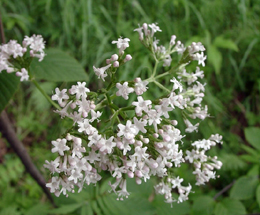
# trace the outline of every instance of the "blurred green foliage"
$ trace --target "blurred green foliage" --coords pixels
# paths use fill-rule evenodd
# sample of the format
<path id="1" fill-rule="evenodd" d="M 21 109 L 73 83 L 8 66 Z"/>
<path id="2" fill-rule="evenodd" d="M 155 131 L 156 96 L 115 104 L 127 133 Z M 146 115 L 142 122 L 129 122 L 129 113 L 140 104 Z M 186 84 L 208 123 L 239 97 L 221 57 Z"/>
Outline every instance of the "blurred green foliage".
<path id="1" fill-rule="evenodd" d="M 1 214 L 105 214 L 128 214 L 158 214 L 208 214 L 223 215 L 255 213 L 260 212 L 260 185 L 259 181 L 260 161 L 260 134 L 259 130 L 260 120 L 260 104 L 259 100 L 260 84 L 260 74 L 259 70 L 260 60 L 260 5 L 258 0 L 171 0 L 153 0 L 149 1 L 123 0 L 116 1 L 108 0 L 81 0 L 77 1 L 69 0 L 0 0 L 0 10 L 5 31 L 6 40 L 15 39 L 22 41 L 24 35 L 41 34 L 45 38 L 47 47 L 59 48 L 77 59 L 85 69 L 90 80 L 95 79 L 92 66 L 103 66 L 105 59 L 113 54 L 116 48 L 110 43 L 120 36 L 131 38 L 129 50 L 133 58 L 120 73 L 121 79 L 130 80 L 138 76 L 145 76 L 152 67 L 152 62 L 148 53 L 139 42 L 137 33 L 133 31 L 139 24 L 157 22 L 163 32 L 157 35 L 162 43 L 168 43 L 172 34 L 187 45 L 193 42 L 201 41 L 207 49 L 208 61 L 204 69 L 207 86 L 205 99 L 212 117 L 201 123 L 199 133 L 195 135 L 200 138 L 208 138 L 211 133 L 221 133 L 225 139 L 222 148 L 212 150 L 218 154 L 223 163 L 223 167 L 218 173 L 221 177 L 205 186 L 196 188 L 189 201 L 179 205 L 174 204 L 172 209 L 164 203 L 160 196 L 154 196 L 151 185 L 137 187 L 129 182 L 130 199 L 123 202 L 116 201 L 115 196 L 106 192 L 107 181 L 94 187 L 87 187 L 85 192 L 79 195 L 73 195 L 68 198 L 61 197 L 56 199 L 58 209 L 53 209 L 43 195 L 39 187 L 26 173 L 19 161 L 9 152 L 5 157 L 5 161 L 0 167 L 0 206 Z M 51 110 L 49 105 L 34 87 L 23 83 L 22 90 L 17 92 L 8 110 L 17 123 L 17 130 L 18 136 L 26 145 L 35 163 L 47 178 L 49 177 L 42 167 L 45 159 L 52 159 L 49 141 L 58 137 L 63 131 L 63 123 Z M 187 165 L 183 165 L 178 174 L 191 180 L 191 171 Z M 41 82 L 42 87 L 49 95 L 57 84 L 51 82 Z M 100 83 L 93 81 L 88 86 L 93 89 L 98 88 Z M 63 86 L 68 85 L 64 81 Z M 190 69 L 195 68 L 192 64 Z M 153 94 L 158 95 L 160 91 Z"/>

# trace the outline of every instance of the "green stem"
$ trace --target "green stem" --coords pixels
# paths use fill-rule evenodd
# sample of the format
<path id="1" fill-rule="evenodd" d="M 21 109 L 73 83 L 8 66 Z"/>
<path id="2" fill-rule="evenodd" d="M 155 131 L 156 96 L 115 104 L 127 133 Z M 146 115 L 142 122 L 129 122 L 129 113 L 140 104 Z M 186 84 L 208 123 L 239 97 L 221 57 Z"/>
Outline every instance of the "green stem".
<path id="1" fill-rule="evenodd" d="M 172 92 L 166 88 L 161 84 L 155 80 L 154 79 L 154 83 L 159 87 L 169 93 Z"/>
<path id="2" fill-rule="evenodd" d="M 61 110 L 61 109 L 56 103 L 51 100 L 51 99 L 40 86 L 36 80 L 34 79 L 30 81 L 32 81 L 32 82 L 42 94 L 49 102 L 49 103 L 59 110 Z"/>
<path id="3" fill-rule="evenodd" d="M 158 62 L 158 61 L 155 57 L 155 65 L 153 70 L 152 77 L 154 77 L 156 73 Z"/>

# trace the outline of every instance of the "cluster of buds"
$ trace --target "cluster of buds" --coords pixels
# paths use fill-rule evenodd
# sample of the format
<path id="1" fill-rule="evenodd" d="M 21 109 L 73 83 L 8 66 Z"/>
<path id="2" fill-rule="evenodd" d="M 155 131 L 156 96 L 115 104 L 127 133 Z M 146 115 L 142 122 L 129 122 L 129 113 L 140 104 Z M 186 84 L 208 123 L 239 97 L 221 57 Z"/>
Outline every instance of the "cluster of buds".
<path id="1" fill-rule="evenodd" d="M 20 81 L 26 81 L 29 79 L 29 75 L 27 70 L 26 69 L 31 62 L 32 58 L 38 58 L 40 62 L 41 61 L 42 61 L 45 55 L 44 51 L 45 45 L 45 43 L 41 35 L 34 35 L 31 37 L 25 36 L 25 37 L 21 46 L 16 40 L 11 40 L 6 44 L 0 45 L 0 73 L 4 70 L 6 70 L 8 74 L 9 73 L 16 72 L 16 75 L 20 77 Z M 28 51 L 30 56 L 28 59 L 26 56 Z M 18 65 L 21 68 L 17 68 Z"/>
<path id="2" fill-rule="evenodd" d="M 52 142 L 52 152 L 59 155 L 54 161 L 46 161 L 45 167 L 52 173 L 52 180 L 45 186 L 50 187 L 50 191 L 58 196 L 62 193 L 66 195 L 70 192 L 75 192 L 76 187 L 80 193 L 85 184 L 97 183 L 101 178 L 100 171 L 107 171 L 115 180 L 114 184 L 110 183 L 111 188 L 118 196 L 121 201 L 129 196 L 126 179 L 131 178 L 139 185 L 144 183 L 152 177 L 156 177 L 161 181 L 154 187 L 157 194 L 164 195 L 166 203 L 181 202 L 187 200 L 192 188 L 190 184 L 183 186 L 184 179 L 175 174 L 175 168 L 179 168 L 185 161 L 194 165 L 194 174 L 197 181 L 196 185 L 201 185 L 216 177 L 215 169 L 221 168 L 222 164 L 217 158 L 206 155 L 207 151 L 218 143 L 222 143 L 220 134 L 213 135 L 207 140 L 198 140 L 192 143 L 185 142 L 185 136 L 198 130 L 199 122 L 209 116 L 207 112 L 207 106 L 203 107 L 201 103 L 204 97 L 205 85 L 199 81 L 204 75 L 198 66 L 194 73 L 185 71 L 185 66 L 195 59 L 203 66 L 206 58 L 203 52 L 206 48 L 200 43 L 193 43 L 187 48 L 179 41 L 175 42 L 176 36 L 172 35 L 168 49 L 163 46 L 158 46 L 158 42 L 154 37 L 155 32 L 162 30 L 155 24 L 144 24 L 137 29 L 141 42 L 150 50 L 155 61 L 155 66 L 152 75 L 143 81 L 139 76 L 131 81 L 124 81 L 118 82 L 116 75 L 117 69 L 132 58 L 130 54 L 125 54 L 125 50 L 129 46 L 130 38 L 120 38 L 112 43 L 117 44 L 118 54 L 113 54 L 110 59 L 106 60 L 107 65 L 100 68 L 93 67 L 95 74 L 104 81 L 108 82 L 107 87 L 92 93 L 87 87 L 85 82 L 80 82 L 68 89 L 60 90 L 56 88 L 52 100 L 57 101 L 61 108 L 56 111 L 62 118 L 66 117 L 73 120 L 73 125 L 62 137 Z M 145 95 L 152 83 L 162 90 L 164 95 L 153 100 L 147 99 Z M 183 135 L 178 128 L 178 123 L 174 118 L 174 113 L 177 108 L 181 110 L 184 122 L 187 126 Z M 130 96 L 135 100 L 128 106 L 122 107 L 112 101 L 117 97 L 122 97 L 127 101 Z M 175 51 L 182 56 L 177 66 L 171 67 L 171 56 Z M 170 90 L 161 84 L 159 80 L 167 76 L 172 82 Z M 168 71 L 159 72 L 156 67 L 160 66 L 165 67 L 170 67 Z M 176 199 L 172 196 L 172 192 L 177 192 L 180 196 Z M 197 119 L 197 124 L 191 123 Z"/>

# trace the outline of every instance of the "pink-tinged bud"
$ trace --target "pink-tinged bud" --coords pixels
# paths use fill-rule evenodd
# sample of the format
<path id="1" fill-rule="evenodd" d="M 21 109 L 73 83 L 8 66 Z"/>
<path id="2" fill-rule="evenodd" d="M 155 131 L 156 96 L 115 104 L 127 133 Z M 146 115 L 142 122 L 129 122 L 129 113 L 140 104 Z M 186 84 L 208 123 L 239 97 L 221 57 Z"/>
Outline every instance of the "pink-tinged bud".
<path id="1" fill-rule="evenodd" d="M 88 115 L 88 113 L 87 112 L 83 112 L 82 115 L 85 119 Z"/>
<path id="2" fill-rule="evenodd" d="M 159 129 L 158 131 L 161 136 L 164 132 L 162 129 Z"/>
<path id="3" fill-rule="evenodd" d="M 129 178 L 133 178 L 134 177 L 134 173 L 130 171 L 127 172 L 129 173 L 127 173 Z"/>
<path id="4" fill-rule="evenodd" d="M 128 139 L 129 144 L 134 144 L 135 143 L 135 139 L 134 138 L 129 140 Z"/>
<path id="5" fill-rule="evenodd" d="M 165 135 L 164 134 L 163 139 L 165 142 L 170 142 L 171 140 L 170 136 L 169 135 Z"/>
<path id="6" fill-rule="evenodd" d="M 117 146 L 120 150 L 123 149 L 123 143 L 120 141 L 119 141 L 115 144 L 117 144 Z"/>
<path id="7" fill-rule="evenodd" d="M 165 164 L 167 165 L 166 166 L 169 168 L 170 168 L 174 165 L 170 162 L 169 162 Z"/>
<path id="8" fill-rule="evenodd" d="M 127 54 L 124 60 L 124 62 L 130 61 L 132 58 L 133 57 L 129 54 Z"/>
<path id="9" fill-rule="evenodd" d="M 76 103 L 74 102 L 75 103 L 71 103 L 70 106 L 71 109 L 75 109 L 76 107 Z"/>
<path id="10" fill-rule="evenodd" d="M 163 148 L 163 144 L 159 142 L 160 143 L 156 143 L 157 148 Z"/>
<path id="11" fill-rule="evenodd" d="M 22 51 L 22 53 L 25 53 L 27 50 L 27 48 L 23 48 Z"/>
<path id="12" fill-rule="evenodd" d="M 143 26 L 143 28 L 145 36 L 149 35 L 148 34 L 148 27 L 147 23 L 144 23 Z"/>
<path id="13" fill-rule="evenodd" d="M 91 103 L 90 106 L 90 108 L 94 110 L 96 106 L 94 103 Z"/>
<path id="14" fill-rule="evenodd" d="M 140 170 L 136 170 L 135 173 L 136 176 L 140 178 L 144 177 L 143 176 L 142 172 Z"/>
<path id="15" fill-rule="evenodd" d="M 67 140 L 70 141 L 72 140 L 72 138 L 70 134 L 68 133 L 66 137 Z"/>
<path id="16" fill-rule="evenodd" d="M 111 60 L 110 59 L 106 59 L 106 64 L 110 64 L 111 62 Z"/>
<path id="17" fill-rule="evenodd" d="M 34 57 L 34 55 L 33 50 L 30 50 L 30 56 L 33 57 Z"/>
<path id="18" fill-rule="evenodd" d="M 148 115 L 144 115 L 143 118 L 143 120 L 147 120 L 149 118 Z"/>
<path id="19" fill-rule="evenodd" d="M 135 180 L 136 180 L 136 184 L 140 185 L 142 182 L 142 180 L 141 179 L 136 177 Z"/>
<path id="20" fill-rule="evenodd" d="M 153 137 L 158 138 L 159 136 L 156 132 L 155 134 L 154 132 Z"/>
<path id="21" fill-rule="evenodd" d="M 151 162 L 150 167 L 151 165 L 151 168 L 155 169 L 159 166 L 157 162 L 153 161 L 155 162 Z"/>
<path id="22" fill-rule="evenodd" d="M 147 138 L 143 138 L 143 142 L 146 144 L 150 143 L 149 142 L 149 139 Z"/>
<path id="23" fill-rule="evenodd" d="M 176 126 L 178 124 L 177 120 L 172 120 L 171 122 L 173 126 Z"/>
<path id="24" fill-rule="evenodd" d="M 137 144 L 135 145 L 142 147 L 143 143 L 139 140 L 138 139 L 135 143 Z"/>
<path id="25" fill-rule="evenodd" d="M 113 63 L 113 67 L 117 68 L 118 66 L 119 68 L 119 63 L 120 62 L 116 61 Z"/>
<path id="26" fill-rule="evenodd" d="M 111 57 L 111 61 L 117 61 L 118 59 L 118 55 L 117 54 L 113 54 Z"/>
<path id="27" fill-rule="evenodd" d="M 142 78 L 138 77 L 134 79 L 134 82 L 137 83 L 141 81 L 141 79 Z"/>

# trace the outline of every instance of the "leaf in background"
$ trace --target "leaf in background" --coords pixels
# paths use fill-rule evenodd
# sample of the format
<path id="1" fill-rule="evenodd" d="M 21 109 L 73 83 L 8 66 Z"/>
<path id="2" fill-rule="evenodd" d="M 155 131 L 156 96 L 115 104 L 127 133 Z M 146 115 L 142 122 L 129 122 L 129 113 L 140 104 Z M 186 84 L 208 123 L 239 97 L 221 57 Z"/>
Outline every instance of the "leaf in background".
<path id="1" fill-rule="evenodd" d="M 211 45 L 208 47 L 208 51 L 207 53 L 209 64 L 210 62 L 213 66 L 215 70 L 215 73 L 218 75 L 220 72 L 221 67 L 222 63 L 222 57 L 221 52 L 215 47 L 217 46 Z"/>
<path id="2" fill-rule="evenodd" d="M 34 73 L 35 78 L 39 80 L 44 80 L 58 82 L 63 82 L 84 81 L 88 81 L 88 77 L 84 69 L 79 62 L 74 59 L 74 58 L 70 56 L 65 52 L 61 50 L 52 48 L 46 50 L 46 54 L 47 54 L 42 62 L 38 62 L 37 60 L 33 60 L 31 64 L 31 70 L 33 75 Z"/>
<path id="3" fill-rule="evenodd" d="M 39 203 L 38 204 L 34 206 L 28 210 L 26 211 L 26 215 L 36 215 L 34 214 L 41 215 L 48 215 L 49 213 L 49 206 L 47 204 Z"/>
<path id="4" fill-rule="evenodd" d="M 256 190 L 256 196 L 257 202 L 259 206 L 260 209 L 260 186 L 259 184 Z"/>
<path id="5" fill-rule="evenodd" d="M 35 109 L 39 111 L 44 111 L 48 110 L 51 106 L 51 104 L 49 102 L 38 89 L 34 88 L 33 88 L 30 99 L 31 99 L 33 104 L 34 104 Z M 42 83 L 38 83 L 43 90 L 49 95 L 51 95 L 54 90 L 56 86 L 56 84 L 52 82 L 44 82 Z"/>
<path id="6" fill-rule="evenodd" d="M 245 128 L 245 131 L 244 129 L 246 139 L 252 146 L 259 150 L 260 150 L 260 128 L 254 127 L 247 127 L 249 128 Z"/>
<path id="7" fill-rule="evenodd" d="M 192 207 L 192 215 L 200 214 L 201 215 L 211 215 L 214 209 L 214 205 L 215 203 L 212 197 L 208 196 L 198 196 L 200 197 L 196 198 Z"/>
<path id="8" fill-rule="evenodd" d="M 219 36 L 217 37 L 216 37 L 213 43 L 216 47 L 230 49 L 230 50 L 239 51 L 238 47 L 237 46 L 231 39 L 226 39 L 222 37 L 224 36 Z"/>
<path id="9" fill-rule="evenodd" d="M 224 153 L 219 157 L 220 159 L 223 164 L 223 170 L 227 171 L 228 170 L 237 170 L 242 169 L 246 167 L 246 162 L 244 161 L 238 156 L 234 154 L 226 153 Z"/>
<path id="10" fill-rule="evenodd" d="M 20 82 L 18 77 L 13 73 L 9 74 L 5 72 L 1 72 L 3 73 L 0 73 L 0 113 L 2 112 L 18 88 Z"/>
<path id="11" fill-rule="evenodd" d="M 83 203 L 77 203 L 73 204 L 69 204 L 60 206 L 60 207 L 49 211 L 50 214 L 68 214 L 78 209 L 79 207 L 80 209 L 83 205 Z"/>
<path id="12" fill-rule="evenodd" d="M 152 205 L 154 206 L 156 210 L 156 214 L 161 215 L 173 215 L 171 214 L 178 215 L 182 215 L 189 214 L 190 210 L 190 206 L 188 201 L 186 201 L 182 203 L 175 203 L 177 202 L 172 203 L 172 207 L 171 208 L 171 204 L 165 203 L 165 199 L 164 196 L 157 194 L 156 194 L 153 201 L 152 200 Z M 176 200 L 178 197 L 177 195 L 173 195 Z"/>
<path id="13" fill-rule="evenodd" d="M 230 195 L 231 198 L 239 200 L 244 200 L 249 199 L 254 197 L 256 186 L 257 188 L 258 181 L 258 177 L 256 176 L 242 176 L 237 180 L 231 190 Z"/>
<path id="14" fill-rule="evenodd" d="M 246 214 L 246 210 L 244 205 L 239 201 L 234 199 L 227 198 L 222 201 L 216 204 L 216 206 L 214 212 L 215 215 L 242 215 Z"/>

